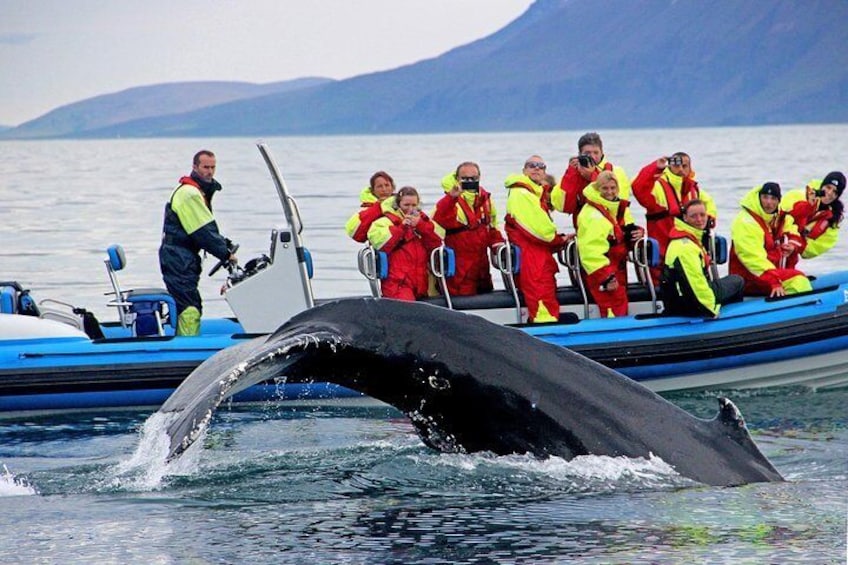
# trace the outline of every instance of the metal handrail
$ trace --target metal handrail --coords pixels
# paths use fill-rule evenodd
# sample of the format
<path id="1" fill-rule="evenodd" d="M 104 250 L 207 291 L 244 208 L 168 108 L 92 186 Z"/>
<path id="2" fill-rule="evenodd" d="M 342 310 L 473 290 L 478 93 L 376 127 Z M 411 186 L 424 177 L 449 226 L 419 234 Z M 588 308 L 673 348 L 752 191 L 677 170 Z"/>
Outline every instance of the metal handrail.
<path id="1" fill-rule="evenodd" d="M 438 280 L 448 308 L 453 310 L 452 302 L 447 284 L 445 273 L 445 256 L 446 252 L 444 244 L 431 251 L 429 261 L 430 270 Z"/>

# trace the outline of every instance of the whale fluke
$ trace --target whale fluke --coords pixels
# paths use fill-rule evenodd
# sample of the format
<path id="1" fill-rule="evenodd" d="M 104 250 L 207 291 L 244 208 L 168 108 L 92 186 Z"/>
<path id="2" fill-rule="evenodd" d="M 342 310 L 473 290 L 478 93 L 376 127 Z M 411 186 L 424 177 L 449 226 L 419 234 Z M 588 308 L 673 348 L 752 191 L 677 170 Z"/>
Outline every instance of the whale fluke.
<path id="1" fill-rule="evenodd" d="M 425 445 L 446 452 L 491 452 L 498 455 L 529 453 L 539 457 L 556 456 L 568 459 L 585 454 L 634 457 L 659 456 L 683 476 L 708 485 L 738 485 L 753 482 L 783 480 L 779 473 L 755 445 L 735 404 L 720 398 L 720 413 L 712 420 L 698 419 L 630 379 L 568 349 L 543 342 L 517 329 L 493 324 L 476 316 L 425 304 L 368 298 L 349 298 L 326 303 L 295 316 L 274 333 L 217 353 L 197 368 L 159 410 L 172 414 L 170 457 L 176 457 L 196 439 L 222 401 L 248 386 L 283 374 L 288 382 L 331 382 L 353 389 L 397 407 L 409 417 Z"/>

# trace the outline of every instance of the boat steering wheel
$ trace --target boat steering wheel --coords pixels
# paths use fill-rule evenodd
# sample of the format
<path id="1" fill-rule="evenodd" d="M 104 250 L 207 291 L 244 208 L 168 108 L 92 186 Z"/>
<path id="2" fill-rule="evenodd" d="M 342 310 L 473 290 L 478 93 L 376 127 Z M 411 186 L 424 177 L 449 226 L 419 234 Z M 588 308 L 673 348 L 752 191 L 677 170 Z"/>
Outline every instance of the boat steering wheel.
<path id="1" fill-rule="evenodd" d="M 222 267 L 229 267 L 231 264 L 229 257 L 227 259 L 221 260 L 209 271 L 208 276 L 212 276 L 219 271 Z M 234 244 L 230 249 L 230 255 L 235 254 L 239 248 L 239 244 Z"/>

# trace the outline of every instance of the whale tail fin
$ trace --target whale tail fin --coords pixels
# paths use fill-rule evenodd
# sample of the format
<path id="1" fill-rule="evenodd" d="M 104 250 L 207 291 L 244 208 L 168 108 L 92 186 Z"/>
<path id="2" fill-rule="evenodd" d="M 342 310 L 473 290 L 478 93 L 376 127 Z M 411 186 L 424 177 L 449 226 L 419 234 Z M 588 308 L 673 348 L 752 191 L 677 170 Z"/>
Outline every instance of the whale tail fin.
<path id="1" fill-rule="evenodd" d="M 325 303 L 295 316 L 271 335 L 224 350 L 197 367 L 159 411 L 173 416 L 168 432 L 171 442 L 170 458 L 176 457 L 200 436 L 220 402 L 254 383 L 284 375 L 286 382 L 330 382 L 352 389 L 392 405 L 409 417 L 424 444 L 442 451 L 489 452 L 499 455 L 521 453 L 569 458 L 587 454 L 630 457 L 658 456 L 684 476 L 705 484 L 725 486 L 783 479 L 752 441 L 738 409 L 728 399 L 720 399 L 720 412 L 714 420 L 698 419 L 632 380 L 566 348 L 542 341 L 521 330 L 493 324 L 479 317 L 426 304 L 382 299 L 351 298 Z"/>

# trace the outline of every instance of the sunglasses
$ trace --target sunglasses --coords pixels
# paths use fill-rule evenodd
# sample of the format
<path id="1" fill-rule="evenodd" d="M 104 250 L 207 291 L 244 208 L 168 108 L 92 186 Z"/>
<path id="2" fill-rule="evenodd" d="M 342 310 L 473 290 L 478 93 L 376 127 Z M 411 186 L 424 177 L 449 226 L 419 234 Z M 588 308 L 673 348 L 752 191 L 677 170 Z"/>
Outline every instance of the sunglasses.
<path id="1" fill-rule="evenodd" d="M 525 164 L 525 168 L 534 169 L 538 169 L 545 170 L 546 168 L 546 164 L 542 162 L 526 162 Z"/>

